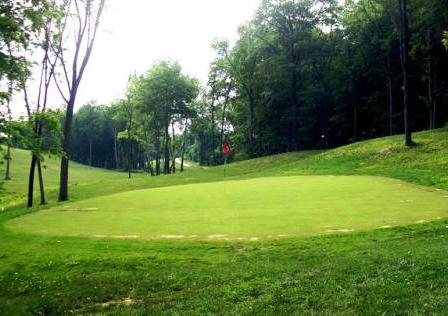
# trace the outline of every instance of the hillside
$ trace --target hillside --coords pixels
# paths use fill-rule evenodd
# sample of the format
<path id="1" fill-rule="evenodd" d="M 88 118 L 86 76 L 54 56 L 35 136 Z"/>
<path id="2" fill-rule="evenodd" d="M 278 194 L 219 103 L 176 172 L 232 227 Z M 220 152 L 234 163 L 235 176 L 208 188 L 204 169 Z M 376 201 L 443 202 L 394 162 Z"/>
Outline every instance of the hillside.
<path id="1" fill-rule="evenodd" d="M 404 147 L 402 135 L 380 138 L 356 143 L 323 152 L 319 151 L 296 152 L 264 157 L 228 164 L 225 179 L 242 179 L 266 176 L 310 175 L 340 174 L 345 175 L 379 175 L 398 179 L 421 185 L 433 186 L 444 189 L 448 189 L 448 128 L 414 133 L 415 146 L 410 148 Z M 91 197 L 139 189 L 196 183 L 220 181 L 224 180 L 223 166 L 204 168 L 187 168 L 186 172 L 167 176 L 151 177 L 146 174 L 134 174 L 132 180 L 127 179 L 127 174 L 103 169 L 95 168 L 71 162 L 70 169 L 70 182 L 72 199 L 76 200 Z M 3 183 L 4 192 L 10 197 L 14 194 L 15 199 L 25 196 L 28 173 L 29 153 L 23 150 L 13 150 L 12 175 L 13 180 Z M 44 179 L 50 198 L 54 200 L 59 179 L 59 160 L 55 158 L 48 158 L 45 162 Z"/>
<path id="2" fill-rule="evenodd" d="M 23 200 L 27 193 L 29 167 L 31 156 L 29 151 L 20 149 L 12 149 L 11 153 L 12 159 L 10 168 L 10 172 L 12 180 L 8 181 L 3 181 L 5 164 L 0 167 L 1 177 L 1 186 L 2 190 L 0 194 L 3 202 L 7 204 L 12 199 L 20 201 Z M 110 180 L 122 178 L 124 174 L 104 169 L 94 168 L 71 161 L 70 166 L 70 183 L 72 187 L 89 183 L 90 184 Z M 59 183 L 59 168 L 60 160 L 56 157 L 47 157 L 43 163 L 43 174 L 45 186 L 50 195 L 50 198 L 55 198 L 55 192 Z M 35 188 L 37 195 L 38 193 L 37 171 L 36 174 L 36 183 Z"/>

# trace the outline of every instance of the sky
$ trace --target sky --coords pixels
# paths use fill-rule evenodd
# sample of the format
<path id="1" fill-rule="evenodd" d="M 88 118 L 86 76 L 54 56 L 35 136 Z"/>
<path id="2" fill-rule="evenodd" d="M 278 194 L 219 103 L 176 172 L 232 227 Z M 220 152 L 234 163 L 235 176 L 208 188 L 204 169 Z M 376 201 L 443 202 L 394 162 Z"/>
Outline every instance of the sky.
<path id="1" fill-rule="evenodd" d="M 184 73 L 197 78 L 205 83 L 207 79 L 208 67 L 213 58 L 213 52 L 210 46 L 214 38 L 225 38 L 233 42 L 237 39 L 237 32 L 238 26 L 251 18 L 254 14 L 259 0 L 109 0 L 103 18 L 99 34 L 78 94 L 77 107 L 94 99 L 100 104 L 106 104 L 123 95 L 129 75 L 134 72 L 142 73 L 149 69 L 154 62 L 160 59 L 169 59 L 178 61 L 182 65 Z"/>
<path id="2" fill-rule="evenodd" d="M 148 70 L 154 62 L 163 59 L 177 61 L 181 64 L 184 73 L 198 79 L 206 85 L 209 65 L 214 57 L 211 44 L 214 39 L 228 39 L 232 45 L 237 39 L 238 26 L 252 18 L 260 0 L 107 0 L 106 10 L 104 11 L 94 47 L 77 95 L 75 111 L 84 104 L 93 101 L 99 104 L 109 104 L 114 100 L 124 96 L 129 75 L 134 73 L 141 74 Z M 26 115 L 22 93 L 16 93 L 12 105 L 13 116 L 17 117 Z M 49 91 L 49 107 L 61 107 L 64 103 L 54 85 Z M 28 83 L 28 91 L 32 104 L 38 92 L 37 68 L 33 77 Z"/>

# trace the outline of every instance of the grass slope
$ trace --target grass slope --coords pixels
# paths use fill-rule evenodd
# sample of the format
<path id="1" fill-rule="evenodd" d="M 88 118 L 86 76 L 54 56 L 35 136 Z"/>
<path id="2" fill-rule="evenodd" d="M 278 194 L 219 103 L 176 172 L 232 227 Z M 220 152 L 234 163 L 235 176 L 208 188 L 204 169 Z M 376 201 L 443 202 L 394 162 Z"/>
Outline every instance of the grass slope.
<path id="1" fill-rule="evenodd" d="M 31 159 L 30 151 L 18 149 L 12 149 L 11 154 L 12 158 L 10 172 L 12 180 L 2 182 L 0 194 L 1 202 L 6 205 L 12 201 L 20 201 L 24 199 L 27 193 L 28 183 L 29 166 Z M 109 171 L 104 169 L 94 168 L 74 162 L 70 162 L 70 183 L 72 187 L 88 184 L 99 183 L 105 181 L 125 178 L 124 174 L 119 172 Z M 59 184 L 59 180 L 60 160 L 55 157 L 47 157 L 43 164 L 43 174 L 46 191 L 50 191 L 50 197 L 54 199 L 56 189 Z M 35 190 L 38 195 L 38 191 L 37 173 L 36 177 Z M 4 164 L 1 171 L 2 179 L 4 176 Z M 38 196 L 36 200 L 38 202 Z"/>
<path id="2" fill-rule="evenodd" d="M 338 235 L 256 241 L 208 241 L 178 240 L 152 241 L 58 237 L 25 234 L 5 228 L 9 221 L 35 211 L 19 209 L 0 214 L 0 311 L 2 315 L 16 314 L 85 314 L 89 313 L 112 314 L 195 314 L 204 313 L 227 314 L 415 314 L 445 314 L 448 308 L 448 219 L 443 219 L 423 224 Z M 448 189 L 448 129 L 414 134 L 417 146 L 409 149 L 402 146 L 402 135 L 354 144 L 327 152 L 292 153 L 257 159 L 229 165 L 227 173 L 232 180 L 284 175 L 318 175 L 325 174 L 344 175 L 361 174 L 393 177 L 415 183 Z M 93 177 L 71 188 L 71 195 L 78 201 L 131 190 L 222 180 L 222 168 L 188 171 L 181 175 L 153 178 L 141 176 L 129 182 L 122 174 L 113 174 L 111 178 L 101 176 Z M 20 189 L 6 186 L 10 195 Z"/>

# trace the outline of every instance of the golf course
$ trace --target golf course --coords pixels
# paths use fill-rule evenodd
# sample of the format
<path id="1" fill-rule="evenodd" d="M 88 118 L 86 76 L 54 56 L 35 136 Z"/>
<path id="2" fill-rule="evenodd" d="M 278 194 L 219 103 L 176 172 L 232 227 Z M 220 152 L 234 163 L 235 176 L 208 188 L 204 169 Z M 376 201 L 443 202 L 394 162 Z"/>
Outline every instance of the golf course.
<path id="1" fill-rule="evenodd" d="M 119 315 L 228 315 L 393 316 L 448 315 L 448 70 L 448 0 L 88 0 L 0 0 L 0 316 Z"/>
<path id="2" fill-rule="evenodd" d="M 294 152 L 228 164 L 225 178 L 222 166 L 202 168 L 193 164 L 182 173 L 168 176 L 154 177 L 138 173 L 130 180 L 125 173 L 104 170 L 73 163 L 71 169 L 73 180 L 70 190 L 73 200 L 63 203 L 52 202 L 32 209 L 24 209 L 27 151 L 14 149 L 11 167 L 12 180 L 5 183 L 2 190 L 3 211 L 0 215 L 0 308 L 3 314 L 82 314 L 86 313 L 119 314 L 187 313 L 264 314 L 397 314 L 441 314 L 448 309 L 448 158 L 448 128 L 414 134 L 416 146 L 404 147 L 401 135 L 360 142 L 327 151 Z M 45 177 L 50 199 L 56 195 L 58 168 L 56 159 L 49 157 L 45 160 Z"/>

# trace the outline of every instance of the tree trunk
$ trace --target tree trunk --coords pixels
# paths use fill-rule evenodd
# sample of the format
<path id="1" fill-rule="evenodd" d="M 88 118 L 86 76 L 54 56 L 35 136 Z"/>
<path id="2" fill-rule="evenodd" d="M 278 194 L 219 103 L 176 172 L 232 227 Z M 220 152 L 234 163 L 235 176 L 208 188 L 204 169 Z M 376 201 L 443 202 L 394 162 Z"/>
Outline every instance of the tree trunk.
<path id="1" fill-rule="evenodd" d="M 353 140 L 356 141 L 358 140 L 358 108 L 356 100 L 354 103 L 353 101 Z"/>
<path id="2" fill-rule="evenodd" d="M 214 103 L 212 103 L 211 108 L 211 141 L 212 159 L 212 164 L 213 166 L 216 165 L 215 146 L 215 110 Z"/>
<path id="3" fill-rule="evenodd" d="M 132 143 L 130 139 L 128 137 L 128 176 L 129 180 L 131 178 L 132 168 Z"/>
<path id="4" fill-rule="evenodd" d="M 165 135 L 164 154 L 164 174 L 169 174 L 170 172 L 170 161 L 169 144 L 170 140 L 169 131 L 169 122 L 165 122 Z"/>
<path id="5" fill-rule="evenodd" d="M 92 166 L 92 142 L 93 141 L 89 140 L 89 165 Z"/>
<path id="6" fill-rule="evenodd" d="M 404 116 L 405 138 L 405 146 L 412 146 L 412 135 L 410 123 L 410 108 L 409 99 L 408 66 L 408 46 L 409 40 L 408 36 L 409 32 L 408 28 L 407 9 L 407 0 L 399 0 L 400 16 L 400 56 L 402 72 L 403 80 L 403 94 Z"/>
<path id="7" fill-rule="evenodd" d="M 185 153 L 186 139 L 187 128 L 186 126 L 184 131 L 182 145 L 181 158 L 181 162 L 180 171 L 183 172 L 184 170 L 184 157 Z"/>
<path id="8" fill-rule="evenodd" d="M 251 91 L 248 91 L 248 104 L 249 108 L 248 127 L 248 142 L 250 154 L 251 156 L 253 152 L 253 134 L 254 126 L 253 122 L 254 118 L 254 99 L 252 95 Z"/>
<path id="9" fill-rule="evenodd" d="M 32 156 L 29 174 L 28 189 L 28 198 L 27 205 L 28 207 L 32 207 L 33 205 L 34 185 L 35 168 L 36 166 L 37 161 L 37 157 L 33 154 Z"/>
<path id="10" fill-rule="evenodd" d="M 67 108 L 64 126 L 63 143 L 62 145 L 63 153 L 61 160 L 60 175 L 59 201 L 67 201 L 69 197 L 68 196 L 68 182 L 69 170 L 68 172 L 69 164 L 70 153 L 71 139 L 71 132 L 73 120 L 73 113 L 77 88 L 78 87 L 74 87 L 72 92 L 72 96 L 68 103 Z"/>
<path id="11" fill-rule="evenodd" d="M 148 163 L 149 171 L 151 176 L 154 176 L 154 169 L 152 160 L 152 156 L 150 153 L 148 156 Z"/>
<path id="12" fill-rule="evenodd" d="M 387 59 L 386 72 L 387 81 L 387 85 L 389 104 L 389 135 L 392 136 L 393 134 L 393 85 L 391 73 L 390 57 L 388 55 Z"/>
<path id="13" fill-rule="evenodd" d="M 223 106 L 223 110 L 221 122 L 221 129 L 220 142 L 220 146 L 222 149 L 224 142 L 224 129 L 226 114 L 226 109 L 230 94 L 230 92 L 232 87 L 229 83 L 228 89 L 227 87 L 224 103 Z"/>
<path id="14" fill-rule="evenodd" d="M 7 147 L 6 162 L 5 180 L 11 180 L 10 173 L 10 168 L 11 154 L 10 137 L 9 133 L 8 131 Z"/>
<path id="15" fill-rule="evenodd" d="M 392 81 L 390 77 L 388 77 L 388 86 L 389 104 L 389 135 L 392 136 L 393 134 L 393 92 Z"/>
<path id="16" fill-rule="evenodd" d="M 352 134 L 353 141 L 357 141 L 358 139 L 358 106 L 357 101 L 355 97 L 355 90 L 354 85 L 353 78 L 350 79 L 351 100 L 353 111 L 353 136 Z"/>
<path id="17" fill-rule="evenodd" d="M 160 164 L 160 139 L 159 130 L 158 128 L 155 137 L 155 141 L 156 159 L 156 175 L 159 176 L 161 171 Z"/>
<path id="18" fill-rule="evenodd" d="M 114 152 L 115 164 L 115 168 L 118 169 L 119 169 L 119 160 L 118 156 L 117 139 L 117 131 L 115 126 L 114 129 Z"/>
<path id="19" fill-rule="evenodd" d="M 46 202 L 44 187 L 43 177 L 41 165 L 41 160 L 39 159 L 37 159 L 38 177 L 39 181 L 40 197 L 40 204 L 45 206 Z"/>
<path id="20" fill-rule="evenodd" d="M 172 142 L 171 146 L 172 156 L 172 172 L 175 173 L 176 171 L 176 160 L 175 143 L 175 137 L 174 124 L 172 121 L 171 125 L 172 135 Z"/>

